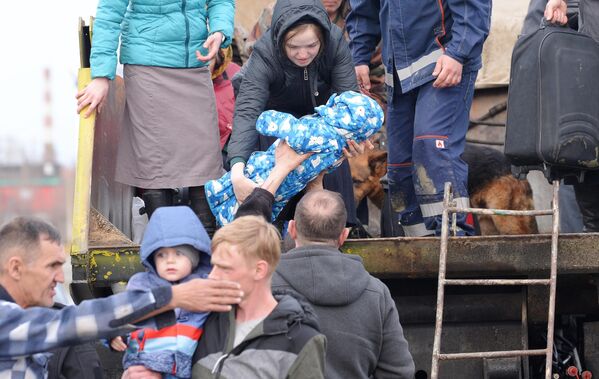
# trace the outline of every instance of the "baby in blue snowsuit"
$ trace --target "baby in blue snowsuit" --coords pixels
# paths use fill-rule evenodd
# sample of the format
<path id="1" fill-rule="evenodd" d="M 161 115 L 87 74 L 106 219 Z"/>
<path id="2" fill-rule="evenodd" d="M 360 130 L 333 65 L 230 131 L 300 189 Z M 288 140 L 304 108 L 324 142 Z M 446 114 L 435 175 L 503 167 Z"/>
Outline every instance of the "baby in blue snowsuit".
<path id="1" fill-rule="evenodd" d="M 340 164 L 348 140 L 354 140 L 359 143 L 376 133 L 382 126 L 384 115 L 379 105 L 369 97 L 352 91 L 348 91 L 339 95 L 333 94 L 326 104 L 315 108 L 316 113 L 298 119 L 289 114 L 270 110 L 262 113 L 256 123 L 256 130 L 261 134 L 280 138 L 264 152 L 254 152 L 250 157 L 245 167 L 245 176 L 260 185 L 266 180 L 275 163 L 274 151 L 282 138 L 298 153 L 303 154 L 310 152 L 315 152 L 297 168 L 289 174 L 276 192 L 273 210 L 273 221 L 286 203 L 324 170 L 332 170 Z M 232 221 L 238 207 L 231 181 L 230 173 L 226 173 L 222 178 L 208 182 L 205 186 L 208 203 L 219 224 L 223 225 Z"/>
<path id="2" fill-rule="evenodd" d="M 145 231 L 140 249 L 140 258 L 147 272 L 137 273 L 131 277 L 127 285 L 127 289 L 149 289 L 187 281 L 196 278 L 206 278 L 211 270 L 210 257 L 210 240 L 200 220 L 188 206 L 159 207 L 152 215 Z M 162 378 L 191 378 L 191 361 L 199 339 L 203 332 L 203 325 L 209 313 L 197 313 L 175 308 L 176 323 L 165 327 L 160 327 L 152 323 L 130 334 L 122 364 L 126 370 L 129 366 L 142 365 L 149 369 L 163 374 Z M 124 349 L 123 341 L 118 337 L 111 341 L 111 348 L 118 350 Z"/>

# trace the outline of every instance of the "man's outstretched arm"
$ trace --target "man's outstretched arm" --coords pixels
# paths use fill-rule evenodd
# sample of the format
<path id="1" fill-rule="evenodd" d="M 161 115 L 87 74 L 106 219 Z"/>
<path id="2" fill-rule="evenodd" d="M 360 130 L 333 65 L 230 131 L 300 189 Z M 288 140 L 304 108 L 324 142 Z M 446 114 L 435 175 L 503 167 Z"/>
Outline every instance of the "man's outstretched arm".
<path id="1" fill-rule="evenodd" d="M 13 303 L 0 300 L 0 359 L 6 359 L 48 351 L 53 348 L 78 344 L 100 338 L 110 338 L 121 334 L 126 330 L 133 330 L 131 323 L 176 308 L 181 308 L 196 312 L 215 311 L 228 311 L 232 304 L 239 303 L 242 294 L 237 283 L 202 279 L 197 279 L 176 286 L 156 288 L 150 291 L 137 290 L 124 292 L 105 298 L 84 301 L 76 306 L 69 306 L 59 310 L 41 307 L 35 307 L 24 309 Z"/>

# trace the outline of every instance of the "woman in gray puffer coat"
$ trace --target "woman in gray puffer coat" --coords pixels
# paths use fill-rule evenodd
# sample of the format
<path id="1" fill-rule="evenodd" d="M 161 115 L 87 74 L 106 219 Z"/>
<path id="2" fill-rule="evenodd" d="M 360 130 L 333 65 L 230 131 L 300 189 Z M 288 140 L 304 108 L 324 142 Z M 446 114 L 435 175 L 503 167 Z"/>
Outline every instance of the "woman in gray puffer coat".
<path id="1" fill-rule="evenodd" d="M 260 136 L 255 128 L 256 120 L 264 110 L 273 110 L 289 113 L 298 118 L 313 113 L 316 106 L 325 104 L 330 95 L 350 90 L 359 91 L 349 48 L 341 30 L 331 22 L 321 0 L 279 0 L 274 9 L 271 27 L 256 43 L 249 60 L 232 81 L 237 93 L 231 138 L 227 148 L 232 180 L 237 199 L 242 202 L 256 185 L 243 175 L 245 164 L 252 152 L 267 149 L 275 138 Z M 357 224 L 351 176 L 348 163 L 344 161 L 341 166 L 324 177 L 324 188 L 338 192 L 343 196 L 348 213 L 348 224 Z M 348 140 L 347 156 L 363 152 L 364 146 Z M 279 218 L 287 219 L 293 216 L 293 200 L 290 208 L 283 211 Z"/>

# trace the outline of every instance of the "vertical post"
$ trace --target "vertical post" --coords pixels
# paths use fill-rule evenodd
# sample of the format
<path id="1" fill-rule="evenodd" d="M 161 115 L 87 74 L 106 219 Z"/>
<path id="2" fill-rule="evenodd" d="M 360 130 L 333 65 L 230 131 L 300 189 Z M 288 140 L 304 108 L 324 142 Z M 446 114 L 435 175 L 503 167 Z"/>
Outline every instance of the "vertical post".
<path id="1" fill-rule="evenodd" d="M 521 292 L 521 328 L 522 350 L 529 350 L 528 335 L 528 306 L 527 302 L 528 298 L 528 287 L 522 287 Z M 522 361 L 521 361 L 523 373 L 523 379 L 530 379 L 529 366 L 529 356 L 522 356 Z"/>
<path id="2" fill-rule="evenodd" d="M 87 119 L 82 116 L 87 108 L 81 111 L 79 123 L 78 149 L 76 170 L 73 213 L 73 221 L 71 254 L 79 254 L 86 253 L 88 249 L 89 212 L 90 208 L 92 163 L 94 136 L 95 112 Z M 89 68 L 82 68 L 79 70 L 78 83 L 78 89 L 81 90 L 91 81 L 91 72 Z"/>
<path id="3" fill-rule="evenodd" d="M 552 208 L 553 212 L 552 227 L 551 250 L 550 290 L 548 314 L 547 337 L 546 367 L 545 372 L 545 379 L 551 379 L 552 371 L 552 359 L 554 335 L 555 307 L 556 295 L 557 265 L 558 246 L 559 224 L 559 200 L 558 196 L 559 188 L 559 180 L 553 180 L 553 191 Z"/>
<path id="4" fill-rule="evenodd" d="M 88 119 L 83 117 L 87 109 L 87 107 L 80 112 L 79 120 L 78 149 L 76 171 L 74 197 L 71 255 L 83 254 L 87 253 L 88 246 L 89 214 L 90 210 L 91 182 L 95 122 L 96 114 L 94 111 Z M 91 81 L 91 72 L 89 60 L 91 45 L 91 37 L 90 26 L 86 26 L 80 17 L 78 26 L 79 30 L 80 60 L 81 67 L 78 74 L 78 91 L 84 89 Z"/>
<path id="5" fill-rule="evenodd" d="M 442 224 L 440 246 L 439 268 L 437 296 L 435 327 L 431 372 L 431 379 L 438 379 L 439 371 L 439 359 L 441 343 L 444 302 L 444 295 L 446 268 L 446 261 L 449 230 L 449 213 L 448 209 L 450 205 L 452 188 L 450 182 L 446 182 L 444 188 L 444 206 L 442 214 Z"/>

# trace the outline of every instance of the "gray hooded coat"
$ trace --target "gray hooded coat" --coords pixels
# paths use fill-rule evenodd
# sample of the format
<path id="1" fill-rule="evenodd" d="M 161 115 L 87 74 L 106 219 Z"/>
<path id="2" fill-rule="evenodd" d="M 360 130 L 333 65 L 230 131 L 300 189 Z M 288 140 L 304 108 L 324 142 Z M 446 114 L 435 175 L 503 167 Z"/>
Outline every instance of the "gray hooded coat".
<path id="1" fill-rule="evenodd" d="M 255 127 L 257 119 L 264 110 L 273 110 L 289 113 L 298 118 L 313 113 L 316 106 L 325 104 L 331 94 L 351 90 L 359 92 L 350 50 L 341 30 L 331 23 L 320 0 L 278 0 L 273 11 L 272 26 L 257 42 L 248 62 L 234 78 L 233 83 L 237 91 L 232 135 L 228 147 L 229 159 L 240 158 L 246 162 L 252 152 L 268 148 L 274 139 L 259 146 L 259 136 Z M 320 54 L 305 68 L 297 66 L 289 60 L 284 52 L 284 36 L 291 27 L 300 20 L 311 21 L 320 26 L 324 34 Z"/>
<path id="2" fill-rule="evenodd" d="M 246 162 L 253 151 L 265 151 L 277 138 L 260 136 L 256 130 L 256 122 L 261 113 L 266 110 L 273 110 L 289 113 L 298 118 L 313 113 L 316 106 L 323 105 L 333 93 L 340 93 L 351 90 L 359 93 L 353 62 L 349 48 L 341 29 L 330 22 L 321 0 L 278 0 L 273 11 L 272 26 L 256 43 L 250 58 L 233 80 L 236 96 L 233 129 L 227 150 L 230 163 Z M 297 21 L 311 21 L 320 26 L 323 33 L 323 43 L 317 57 L 305 68 L 297 66 L 289 60 L 284 52 L 283 40 L 286 33 Z M 348 162 L 344 161 L 340 167 L 324 177 L 324 188 L 341 194 L 346 205 L 349 225 L 357 223 L 351 175 Z M 293 212 L 293 200 L 289 209 L 284 210 L 279 218 L 289 219 Z"/>
<path id="3" fill-rule="evenodd" d="M 368 274 L 363 265 L 360 257 L 341 253 L 334 246 L 311 245 L 296 248 L 281 256 L 281 260 L 273 277 L 272 286 L 273 290 L 290 289 L 302 294 L 312 306 L 319 319 L 321 332 L 327 337 L 326 377 L 330 379 L 363 378 L 392 378 L 413 379 L 415 370 L 413 360 L 404 337 L 396 307 L 388 289 L 381 281 Z"/>

